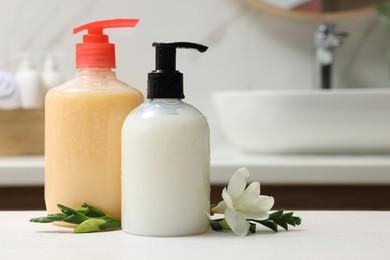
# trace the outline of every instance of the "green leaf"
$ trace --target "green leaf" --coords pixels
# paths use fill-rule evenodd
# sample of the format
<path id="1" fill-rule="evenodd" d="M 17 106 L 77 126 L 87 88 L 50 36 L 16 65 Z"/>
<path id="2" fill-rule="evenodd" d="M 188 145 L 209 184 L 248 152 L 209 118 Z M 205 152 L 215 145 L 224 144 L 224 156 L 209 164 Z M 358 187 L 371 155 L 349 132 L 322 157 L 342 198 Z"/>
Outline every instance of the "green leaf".
<path id="1" fill-rule="evenodd" d="M 210 223 L 211 228 L 216 231 L 221 231 L 222 229 L 220 222 L 215 220 L 211 220 Z"/>
<path id="2" fill-rule="evenodd" d="M 293 214 L 293 212 L 288 212 L 290 213 L 286 213 L 281 216 L 281 219 L 286 221 L 292 218 Z"/>
<path id="3" fill-rule="evenodd" d="M 283 214 L 284 210 L 281 210 L 277 211 L 269 215 L 269 219 L 275 220 L 280 219 Z"/>
<path id="4" fill-rule="evenodd" d="M 57 206 L 64 214 L 68 215 L 72 215 L 72 214 L 76 215 L 80 214 L 80 213 L 73 209 L 69 207 L 65 206 L 61 204 L 57 204 Z"/>
<path id="5" fill-rule="evenodd" d="M 222 230 L 231 230 L 231 229 L 226 220 L 227 219 L 223 219 L 220 221 L 221 229 Z"/>
<path id="6" fill-rule="evenodd" d="M 288 230 L 288 225 L 296 226 L 301 224 L 301 218 L 296 216 L 293 216 L 293 212 L 289 212 L 283 214 L 284 210 L 279 210 L 269 215 L 269 218 L 265 220 L 259 221 L 261 220 L 252 219 L 248 219 L 248 221 L 259 223 L 271 229 L 276 232 L 278 231 L 278 226 L 280 226 L 286 230 Z"/>
<path id="7" fill-rule="evenodd" d="M 300 217 L 294 216 L 293 215 L 292 219 L 296 225 L 301 225 L 302 221 Z"/>
<path id="8" fill-rule="evenodd" d="M 106 220 L 102 219 L 95 218 L 91 218 L 91 219 L 86 220 L 76 227 L 74 230 L 75 233 L 83 233 L 96 232 L 101 230 L 99 226 L 106 222 Z"/>
<path id="9" fill-rule="evenodd" d="M 115 229 L 121 228 L 121 221 L 114 219 L 107 219 L 105 223 L 104 223 L 99 226 L 100 230 Z"/>
<path id="10" fill-rule="evenodd" d="M 48 216 L 47 217 L 56 221 L 60 221 L 68 215 L 61 213 L 56 213 L 54 214 L 48 214 Z"/>
<path id="11" fill-rule="evenodd" d="M 288 231 L 288 224 L 283 220 L 280 220 L 276 221 L 277 224 L 282 227 L 286 230 Z"/>
<path id="12" fill-rule="evenodd" d="M 294 226 L 296 226 L 296 223 L 292 217 L 291 219 L 287 220 L 287 224 Z"/>
<path id="13" fill-rule="evenodd" d="M 46 217 L 30 218 L 29 222 L 42 223 L 50 223 L 56 221 L 62 221 L 67 215 L 59 213 L 57 214 L 50 214 L 47 216 Z"/>
<path id="14" fill-rule="evenodd" d="M 250 223 L 249 231 L 252 233 L 256 233 L 256 224 L 254 223 Z"/>
<path id="15" fill-rule="evenodd" d="M 31 218 L 29 222 L 44 223 L 50 223 L 56 221 L 62 221 L 64 222 L 79 225 L 73 230 L 77 233 L 82 233 L 93 232 L 110 229 L 116 229 L 121 227 L 121 222 L 111 217 L 100 210 L 85 203 L 79 208 L 74 209 L 61 204 L 56 204 L 62 213 L 53 214 L 49 214 L 45 217 L 35 218 Z"/>
<path id="16" fill-rule="evenodd" d="M 84 214 L 89 217 L 102 217 L 107 216 L 103 211 L 96 208 L 87 204 L 88 203 L 84 203 L 82 207 L 83 208 L 87 209 L 86 210 Z"/>
<path id="17" fill-rule="evenodd" d="M 63 219 L 63 221 L 68 223 L 75 224 L 79 224 L 88 219 L 88 218 L 81 215 L 75 215 L 73 214 Z"/>
<path id="18" fill-rule="evenodd" d="M 54 220 L 53 220 L 47 217 L 40 217 L 36 218 L 30 218 L 29 220 L 30 222 L 41 223 L 50 223 L 56 221 Z"/>
<path id="19" fill-rule="evenodd" d="M 257 222 L 265 226 L 266 227 L 267 227 L 276 232 L 278 232 L 278 227 L 276 223 L 274 221 L 270 220 L 265 220 L 263 221 Z"/>
<path id="20" fill-rule="evenodd" d="M 73 209 L 75 210 L 75 211 L 81 214 L 86 216 L 86 214 L 88 210 L 86 207 L 82 206 L 78 208 Z"/>

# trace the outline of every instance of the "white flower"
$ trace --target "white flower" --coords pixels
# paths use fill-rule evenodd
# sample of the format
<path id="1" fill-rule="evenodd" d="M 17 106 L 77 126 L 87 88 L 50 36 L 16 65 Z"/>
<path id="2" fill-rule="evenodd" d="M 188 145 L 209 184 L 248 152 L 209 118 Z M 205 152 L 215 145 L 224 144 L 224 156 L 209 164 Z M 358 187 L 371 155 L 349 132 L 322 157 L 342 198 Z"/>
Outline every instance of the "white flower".
<path id="1" fill-rule="evenodd" d="M 227 223 L 234 233 L 240 236 L 245 236 L 249 231 L 250 224 L 246 219 L 266 220 L 269 216 L 268 211 L 272 208 L 274 201 L 274 197 L 260 195 L 260 182 L 252 182 L 245 190 L 246 182 L 245 178 L 250 175 L 246 168 L 239 168 L 233 175 L 230 180 L 227 188 L 225 187 L 222 193 L 223 200 L 217 206 L 212 209 L 212 213 L 223 213 Z"/>

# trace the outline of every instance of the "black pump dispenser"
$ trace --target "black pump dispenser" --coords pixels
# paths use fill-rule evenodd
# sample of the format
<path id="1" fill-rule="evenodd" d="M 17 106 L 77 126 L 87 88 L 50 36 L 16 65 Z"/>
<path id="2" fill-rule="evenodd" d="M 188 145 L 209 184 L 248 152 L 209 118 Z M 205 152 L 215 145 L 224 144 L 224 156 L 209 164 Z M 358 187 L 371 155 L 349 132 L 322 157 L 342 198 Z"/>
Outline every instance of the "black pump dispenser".
<path id="1" fill-rule="evenodd" d="M 194 43 L 186 42 L 162 43 L 156 43 L 156 42 L 151 45 L 156 48 L 156 68 L 152 72 L 148 74 L 147 99 L 162 98 L 184 99 L 183 86 L 183 74 L 176 70 L 176 48 L 189 48 L 198 50 L 200 52 L 205 52 L 208 48 L 206 46 Z"/>

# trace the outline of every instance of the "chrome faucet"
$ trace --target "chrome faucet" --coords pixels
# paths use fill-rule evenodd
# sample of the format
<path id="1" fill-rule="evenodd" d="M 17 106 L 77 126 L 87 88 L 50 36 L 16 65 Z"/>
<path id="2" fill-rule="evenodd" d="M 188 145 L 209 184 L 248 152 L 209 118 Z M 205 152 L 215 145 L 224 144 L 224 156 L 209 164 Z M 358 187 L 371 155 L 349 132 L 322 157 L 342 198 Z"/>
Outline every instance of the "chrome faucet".
<path id="1" fill-rule="evenodd" d="M 334 49 L 342 44 L 344 39 L 349 35 L 345 32 L 335 32 L 335 25 L 330 23 L 321 23 L 317 28 L 314 35 L 315 53 L 315 87 L 321 89 L 332 89 L 332 66 L 334 62 Z"/>

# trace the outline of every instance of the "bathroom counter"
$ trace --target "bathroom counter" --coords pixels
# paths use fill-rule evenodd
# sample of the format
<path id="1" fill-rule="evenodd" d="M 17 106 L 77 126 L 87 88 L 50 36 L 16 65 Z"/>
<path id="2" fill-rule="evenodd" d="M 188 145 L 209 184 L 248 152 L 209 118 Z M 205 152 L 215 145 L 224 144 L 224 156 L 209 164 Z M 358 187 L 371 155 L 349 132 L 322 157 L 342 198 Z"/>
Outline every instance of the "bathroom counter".
<path id="1" fill-rule="evenodd" d="M 142 237 L 127 234 L 120 230 L 107 232 L 83 234 L 74 234 L 71 229 L 57 227 L 50 224 L 40 224 L 27 222 L 30 217 L 36 217 L 45 215 L 45 211 L 0 211 L 0 252 L 3 259 L 149 259 L 258 259 L 390 259 L 390 211 L 296 211 L 295 214 L 301 217 L 303 221 L 302 225 L 294 228 L 287 232 L 281 230 L 277 233 L 261 227 L 256 234 L 251 234 L 245 237 L 238 237 L 229 232 L 220 232 L 210 231 L 200 235 L 184 237 L 164 238 Z"/>
<path id="2" fill-rule="evenodd" d="M 390 155 L 386 156 L 365 156 L 361 155 L 347 156 L 326 156 L 314 155 L 310 156 L 272 155 L 261 155 L 247 154 L 230 147 L 212 147 L 211 152 L 211 182 L 214 184 L 226 184 L 235 170 L 244 166 L 248 168 L 251 174 L 247 181 L 259 180 L 264 184 L 362 184 L 367 185 L 386 184 L 390 184 Z M 13 186 L 42 185 L 44 181 L 44 156 L 20 156 L 18 157 L 0 157 L 0 186 Z"/>
<path id="3" fill-rule="evenodd" d="M 390 155 L 261 155 L 244 153 L 238 150 L 228 146 L 212 148 L 211 160 L 212 170 L 211 179 L 213 183 L 222 184 L 228 181 L 234 170 L 244 166 L 248 168 L 251 174 L 247 181 L 259 180 L 264 184 L 311 184 L 330 185 L 351 184 L 356 185 L 363 184 L 365 185 L 390 184 Z"/>

